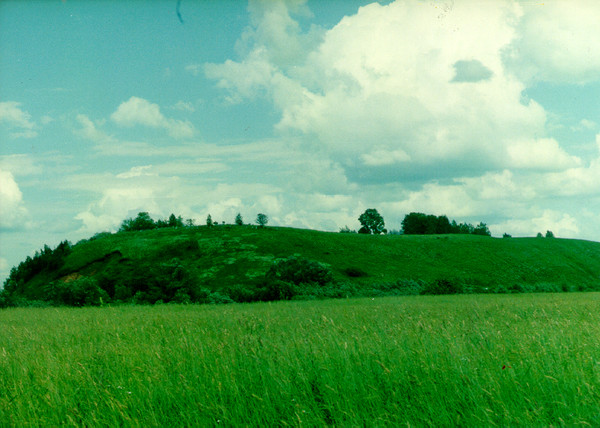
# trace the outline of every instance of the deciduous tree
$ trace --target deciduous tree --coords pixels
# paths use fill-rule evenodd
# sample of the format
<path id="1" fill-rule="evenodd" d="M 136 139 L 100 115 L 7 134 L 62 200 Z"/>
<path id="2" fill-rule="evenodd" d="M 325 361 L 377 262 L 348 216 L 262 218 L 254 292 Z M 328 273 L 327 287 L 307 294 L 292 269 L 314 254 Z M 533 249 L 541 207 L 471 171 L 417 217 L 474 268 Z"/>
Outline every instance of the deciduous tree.
<path id="1" fill-rule="evenodd" d="M 376 209 L 372 209 L 370 208 L 360 215 L 358 219 L 362 226 L 358 233 L 362 233 L 377 234 L 386 233 L 385 224 L 383 217 L 378 213 Z"/>
<path id="2" fill-rule="evenodd" d="M 264 227 L 268 222 L 268 217 L 266 214 L 260 213 L 257 215 L 256 222 L 260 227 Z"/>

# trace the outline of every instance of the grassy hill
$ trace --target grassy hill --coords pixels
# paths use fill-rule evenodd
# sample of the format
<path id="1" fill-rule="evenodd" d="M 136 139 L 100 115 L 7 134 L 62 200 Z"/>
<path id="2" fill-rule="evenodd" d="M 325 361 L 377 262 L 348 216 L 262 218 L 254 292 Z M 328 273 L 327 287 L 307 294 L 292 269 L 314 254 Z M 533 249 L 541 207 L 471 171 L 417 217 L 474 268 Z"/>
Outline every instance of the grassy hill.
<path id="1" fill-rule="evenodd" d="M 171 228 L 100 235 L 75 245 L 60 268 L 43 271 L 18 287 L 18 293 L 28 299 L 44 299 L 50 282 L 67 283 L 82 277 L 97 279 L 112 297 L 130 283 L 148 281 L 146 274 L 158 268 L 154 275 L 181 281 L 186 278 L 197 287 L 213 292 L 257 283 L 264 278 L 274 260 L 295 255 L 329 265 L 336 284 L 357 289 L 378 287 L 409 280 L 428 282 L 446 280 L 466 286 L 470 292 L 502 291 L 506 289 L 535 290 L 536 285 L 544 284 L 550 290 L 600 289 L 600 243 L 586 241 L 551 238 L 509 238 L 503 239 L 469 235 L 393 235 L 381 236 L 325 232 L 288 228 L 223 225 L 214 227 Z"/>

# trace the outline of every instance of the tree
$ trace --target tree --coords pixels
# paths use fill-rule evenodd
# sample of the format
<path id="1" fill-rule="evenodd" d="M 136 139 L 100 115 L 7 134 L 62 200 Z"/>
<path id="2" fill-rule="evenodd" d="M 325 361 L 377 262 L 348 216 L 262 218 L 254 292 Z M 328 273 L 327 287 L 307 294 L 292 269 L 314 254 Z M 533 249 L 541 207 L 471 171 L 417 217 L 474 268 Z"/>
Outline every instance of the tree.
<path id="1" fill-rule="evenodd" d="M 260 213 L 257 215 L 256 222 L 260 227 L 264 227 L 268 222 L 268 217 L 266 214 Z"/>
<path id="2" fill-rule="evenodd" d="M 402 230 L 404 234 L 409 235 L 419 235 L 426 234 L 429 228 L 428 226 L 429 220 L 428 216 L 422 213 L 412 212 L 406 215 L 402 222 Z"/>
<path id="3" fill-rule="evenodd" d="M 129 219 L 124 220 L 119 230 L 122 231 L 137 231 L 142 230 L 155 229 L 156 225 L 155 223 L 147 212 L 139 212 L 135 219 L 127 218 Z"/>
<path id="4" fill-rule="evenodd" d="M 552 231 L 548 230 L 546 233 L 545 237 L 548 238 L 553 238 L 555 237 Z"/>
<path id="5" fill-rule="evenodd" d="M 488 228 L 486 224 L 482 222 L 480 222 L 478 226 L 474 228 L 472 234 L 476 235 L 487 236 L 491 236 L 491 233 Z"/>
<path id="6" fill-rule="evenodd" d="M 235 218 L 235 224 L 239 226 L 241 226 L 245 223 L 243 223 L 243 219 L 241 213 L 238 213 Z"/>
<path id="7" fill-rule="evenodd" d="M 206 220 L 206 224 L 208 227 L 212 227 L 214 224 L 212 218 L 210 214 L 209 213 Z"/>
<path id="8" fill-rule="evenodd" d="M 377 234 L 386 233 L 385 225 L 383 217 L 378 213 L 376 209 L 367 209 L 364 213 L 360 215 L 358 219 L 362 226 L 358 233 L 362 233 Z"/>
<path id="9" fill-rule="evenodd" d="M 168 226 L 171 227 L 183 227 L 183 218 L 180 216 L 177 217 L 173 214 L 171 214 L 168 220 Z"/>

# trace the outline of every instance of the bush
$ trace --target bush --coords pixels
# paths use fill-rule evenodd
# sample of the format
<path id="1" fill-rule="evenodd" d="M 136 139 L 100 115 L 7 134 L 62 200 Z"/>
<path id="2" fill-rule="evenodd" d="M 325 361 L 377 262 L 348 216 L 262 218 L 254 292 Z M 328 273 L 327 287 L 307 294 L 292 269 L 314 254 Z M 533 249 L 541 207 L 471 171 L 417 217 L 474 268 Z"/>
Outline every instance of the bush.
<path id="1" fill-rule="evenodd" d="M 266 275 L 266 278 L 269 282 L 275 280 L 292 283 L 297 285 L 302 284 L 317 284 L 322 286 L 333 281 L 333 276 L 329 267 L 316 261 L 310 260 L 295 255 L 284 259 L 278 259 L 274 261 Z"/>
<path id="2" fill-rule="evenodd" d="M 58 305 L 79 306 L 100 306 L 109 300 L 109 296 L 103 289 L 99 287 L 98 283 L 95 279 L 86 277 L 80 277 L 80 278 L 70 282 L 55 281 L 45 288 L 48 301 Z"/>
<path id="3" fill-rule="evenodd" d="M 234 303 L 234 302 L 228 295 L 222 294 L 218 292 L 212 292 L 208 297 L 208 303 L 213 304 L 223 304 Z"/>
<path id="4" fill-rule="evenodd" d="M 297 287 L 292 283 L 279 280 L 267 280 L 262 300 L 268 301 L 277 300 L 289 300 L 299 293 L 298 292 Z"/>
<path id="5" fill-rule="evenodd" d="M 443 295 L 446 294 L 457 294 L 462 293 L 462 287 L 454 281 L 446 279 L 438 279 L 433 282 L 427 285 L 421 290 L 421 294 Z"/>
<path id="6" fill-rule="evenodd" d="M 362 269 L 353 267 L 348 267 L 350 268 L 347 268 L 343 271 L 347 276 L 352 277 L 365 277 L 369 275 L 364 271 Z"/>

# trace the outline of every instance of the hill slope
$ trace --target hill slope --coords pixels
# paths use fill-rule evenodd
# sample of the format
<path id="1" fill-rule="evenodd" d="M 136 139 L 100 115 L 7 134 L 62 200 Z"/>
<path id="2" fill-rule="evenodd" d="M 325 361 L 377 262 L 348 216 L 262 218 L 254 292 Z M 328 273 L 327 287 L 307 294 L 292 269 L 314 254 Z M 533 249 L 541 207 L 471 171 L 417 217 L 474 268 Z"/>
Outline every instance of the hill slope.
<path id="1" fill-rule="evenodd" d="M 297 255 L 330 265 L 335 281 L 362 287 L 411 279 L 429 282 L 441 279 L 447 279 L 469 285 L 474 292 L 494 287 L 548 283 L 563 289 L 595 289 L 600 287 L 600 243 L 552 238 L 516 238 L 502 239 L 470 235 L 382 236 L 336 233 L 275 227 L 229 226 L 172 228 L 102 235 L 75 245 L 60 268 L 45 270 L 18 287 L 18 294 L 28 299 L 44 299 L 48 292 L 47 285 L 53 281 L 64 283 L 83 277 L 96 278 L 111 297 L 120 294 L 123 300 L 132 297 L 125 288 L 138 281 L 138 289 L 148 289 L 149 273 L 153 278 L 163 275 L 163 281 L 191 281 L 195 286 L 212 291 L 256 282 L 262 279 L 275 259 Z"/>

